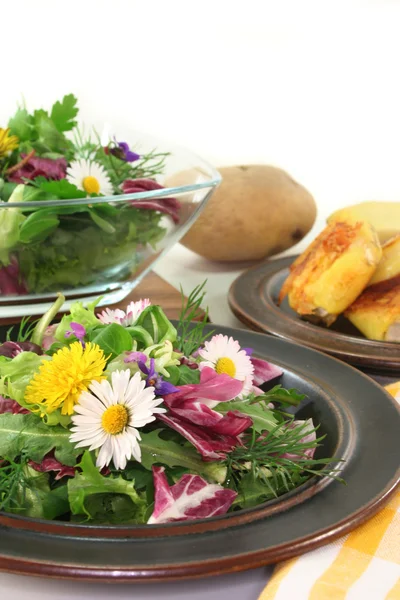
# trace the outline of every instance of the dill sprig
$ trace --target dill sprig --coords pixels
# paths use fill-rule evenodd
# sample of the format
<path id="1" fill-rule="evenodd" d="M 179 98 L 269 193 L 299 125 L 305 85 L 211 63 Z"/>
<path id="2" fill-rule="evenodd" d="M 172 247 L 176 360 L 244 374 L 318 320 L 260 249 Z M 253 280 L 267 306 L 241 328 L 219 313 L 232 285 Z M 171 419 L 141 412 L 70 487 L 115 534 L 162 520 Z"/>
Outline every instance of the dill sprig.
<path id="1" fill-rule="evenodd" d="M 27 486 L 25 470 L 25 466 L 27 461 L 27 457 L 21 456 L 18 461 L 10 460 L 11 459 L 0 460 L 0 510 L 11 512 L 15 512 L 17 510 L 23 510 L 24 502 L 25 501 L 24 492 Z"/>
<path id="2" fill-rule="evenodd" d="M 182 287 L 180 288 L 182 301 L 180 315 L 177 329 L 178 335 L 176 345 L 178 350 L 188 357 L 204 343 L 215 331 L 205 333 L 204 329 L 208 321 L 208 307 L 204 311 L 204 316 L 201 307 L 206 293 L 204 289 L 207 281 L 206 279 L 202 284 L 196 286 L 186 300 Z"/>
<path id="3" fill-rule="evenodd" d="M 314 440 L 304 441 L 305 437 L 318 429 L 310 430 L 307 423 L 291 427 L 291 420 L 279 424 L 265 436 L 259 436 L 254 430 L 243 441 L 245 445 L 236 447 L 227 457 L 227 478 L 234 489 L 239 492 L 238 504 L 246 502 L 246 492 L 256 494 L 260 503 L 260 497 L 268 498 L 276 497 L 297 487 L 311 476 L 328 476 L 343 482 L 337 475 L 337 469 L 332 468 L 331 464 L 338 461 L 333 458 L 321 458 L 317 459 L 308 457 L 306 451 L 310 449 L 319 447 L 325 436 L 318 437 Z M 291 459 L 288 454 L 296 456 Z"/>
<path id="4" fill-rule="evenodd" d="M 15 325 L 11 327 L 7 330 L 6 339 L 7 341 L 11 341 L 24 342 L 30 338 L 37 323 L 40 320 L 38 319 L 31 321 L 29 317 L 23 317 L 20 322 L 18 328 L 18 332 L 15 337 L 14 330 Z"/>

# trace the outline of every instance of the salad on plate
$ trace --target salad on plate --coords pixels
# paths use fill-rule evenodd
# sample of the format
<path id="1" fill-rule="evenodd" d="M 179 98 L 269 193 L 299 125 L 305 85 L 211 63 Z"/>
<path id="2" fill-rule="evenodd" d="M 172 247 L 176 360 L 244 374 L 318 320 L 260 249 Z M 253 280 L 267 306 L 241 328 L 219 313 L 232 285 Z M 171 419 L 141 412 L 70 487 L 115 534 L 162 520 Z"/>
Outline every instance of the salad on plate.
<path id="1" fill-rule="evenodd" d="M 65 300 L 60 294 L 51 309 L 35 323 L 23 321 L 18 332 L 10 331 L 5 342 L 0 345 L 0 510 L 27 517 L 95 524 L 157 524 L 208 518 L 255 506 L 293 490 L 315 475 L 331 474 L 331 458 L 316 458 L 315 451 L 321 440 L 312 419 L 300 420 L 288 412 L 288 407 L 297 406 L 305 396 L 295 389 L 285 389 L 278 383 L 283 369 L 254 355 L 251 348 L 244 348 L 232 337 L 209 331 L 206 314 L 198 318 L 205 291 L 202 283 L 183 302 L 179 323 L 173 324 L 160 307 L 146 299 L 130 303 L 125 310 L 96 310 L 96 302 L 86 305 L 76 301 L 58 323 L 53 322 Z"/>

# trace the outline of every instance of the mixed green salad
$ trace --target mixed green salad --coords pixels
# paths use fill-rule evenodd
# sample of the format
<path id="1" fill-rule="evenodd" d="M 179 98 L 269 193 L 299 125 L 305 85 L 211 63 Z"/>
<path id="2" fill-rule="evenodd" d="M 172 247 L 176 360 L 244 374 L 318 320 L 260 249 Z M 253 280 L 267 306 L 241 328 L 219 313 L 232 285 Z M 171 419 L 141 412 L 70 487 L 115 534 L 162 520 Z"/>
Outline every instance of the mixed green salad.
<path id="1" fill-rule="evenodd" d="M 163 172 L 166 154 L 155 151 L 140 155 L 133 151 L 126 141 L 120 141 L 106 133 L 101 136 L 93 131 L 87 136 L 77 122 L 78 109 L 76 98 L 70 93 L 48 111 L 41 109 L 30 112 L 24 107 L 18 109 L 5 128 L 0 128 L 0 295 L 23 295 L 65 290 L 127 279 L 135 272 L 139 263 L 153 253 L 156 245 L 167 233 L 162 218 L 166 214 L 173 223 L 179 222 L 180 204 L 175 198 L 154 198 L 116 203 L 90 204 L 87 199 L 163 189 L 154 177 Z M 35 207 L 32 202 L 47 201 L 49 206 Z M 62 206 L 54 206 L 54 199 L 68 201 Z M 23 207 L 9 207 L 13 202 L 24 203 Z M 82 204 L 67 203 L 82 198 Z"/>
<path id="2" fill-rule="evenodd" d="M 184 304 L 178 326 L 174 326 L 160 307 L 146 299 L 130 303 L 126 309 L 96 311 L 96 302 L 86 306 L 77 301 L 58 323 L 51 323 L 65 300 L 60 295 L 53 307 L 36 323 L 22 322 L 18 332 L 12 332 L 0 347 L 0 510 L 30 517 L 94 524 L 154 524 L 207 518 L 258 505 L 298 487 L 312 476 L 332 473 L 330 458 L 317 458 L 314 454 L 321 440 L 311 419 L 299 420 L 288 410 L 300 404 L 305 396 L 295 389 L 285 389 L 279 384 L 282 369 L 255 356 L 251 348 L 243 348 L 233 337 L 211 332 L 206 325 L 207 315 L 194 323 L 204 296 L 203 285 L 195 289 Z"/>

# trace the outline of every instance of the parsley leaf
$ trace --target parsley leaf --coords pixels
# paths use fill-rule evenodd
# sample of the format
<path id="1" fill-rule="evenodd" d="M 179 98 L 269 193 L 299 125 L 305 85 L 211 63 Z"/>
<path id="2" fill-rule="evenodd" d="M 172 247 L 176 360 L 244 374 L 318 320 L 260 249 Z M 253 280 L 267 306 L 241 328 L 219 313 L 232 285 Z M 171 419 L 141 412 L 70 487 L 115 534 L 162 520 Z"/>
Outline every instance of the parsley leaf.
<path id="1" fill-rule="evenodd" d="M 64 96 L 61 102 L 57 101 L 52 108 L 50 117 L 57 129 L 61 132 L 72 130 L 77 124 L 75 118 L 77 115 L 79 110 L 77 107 L 77 98 L 72 94 Z"/>

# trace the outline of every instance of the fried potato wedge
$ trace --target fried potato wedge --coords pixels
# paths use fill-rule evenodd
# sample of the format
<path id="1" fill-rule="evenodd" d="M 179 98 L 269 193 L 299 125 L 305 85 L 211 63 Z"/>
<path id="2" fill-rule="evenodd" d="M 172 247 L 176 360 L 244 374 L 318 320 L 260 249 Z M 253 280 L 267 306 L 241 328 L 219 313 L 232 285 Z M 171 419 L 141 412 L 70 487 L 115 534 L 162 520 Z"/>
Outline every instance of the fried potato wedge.
<path id="1" fill-rule="evenodd" d="M 374 284 L 367 287 L 364 291 L 350 307 L 346 310 L 344 314 L 352 323 L 356 327 L 369 339 L 383 341 L 387 341 L 400 342 L 400 275 Z"/>
<path id="2" fill-rule="evenodd" d="M 337 316 L 346 310 L 355 300 L 367 285 L 381 259 L 382 251 L 375 231 L 367 222 L 358 222 L 354 224 L 343 222 L 331 222 L 291 266 L 289 275 L 282 287 L 279 298 L 281 303 L 287 294 L 290 307 L 303 317 L 318 322 L 323 322 L 329 326 L 336 320 Z"/>
<path id="3" fill-rule="evenodd" d="M 345 222 L 354 223 L 360 221 L 365 221 L 370 223 L 376 231 L 381 244 L 383 244 L 394 236 L 400 233 L 400 202 L 367 201 L 340 209 L 331 214 L 327 220 L 328 223 L 335 222 Z"/>
<path id="4" fill-rule="evenodd" d="M 375 272 L 374 273 L 369 283 L 370 285 L 395 277 L 400 274 L 400 234 L 385 243 L 382 248 L 382 257 Z"/>

